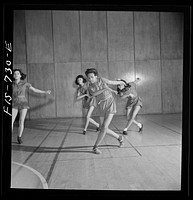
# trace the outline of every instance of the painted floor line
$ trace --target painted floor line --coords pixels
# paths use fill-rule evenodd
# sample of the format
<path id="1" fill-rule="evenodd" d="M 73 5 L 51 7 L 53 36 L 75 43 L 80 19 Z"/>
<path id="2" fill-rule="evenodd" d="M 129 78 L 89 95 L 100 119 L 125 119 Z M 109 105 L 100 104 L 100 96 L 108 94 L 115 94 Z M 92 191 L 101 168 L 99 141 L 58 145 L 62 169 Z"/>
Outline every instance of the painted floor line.
<path id="1" fill-rule="evenodd" d="M 42 185 L 43 185 L 43 189 L 48 189 L 48 185 L 45 179 L 39 172 L 32 168 L 26 165 L 16 162 L 12 161 L 12 163 L 20 166 L 28 169 L 34 173 L 34 174 L 38 176 L 41 181 Z"/>

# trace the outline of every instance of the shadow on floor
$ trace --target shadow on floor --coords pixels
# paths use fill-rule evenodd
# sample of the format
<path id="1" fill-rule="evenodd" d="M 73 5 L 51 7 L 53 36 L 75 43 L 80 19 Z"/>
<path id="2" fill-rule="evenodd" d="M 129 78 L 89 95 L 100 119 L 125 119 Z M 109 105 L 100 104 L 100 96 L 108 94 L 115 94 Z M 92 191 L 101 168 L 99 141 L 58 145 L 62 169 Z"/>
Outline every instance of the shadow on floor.
<path id="1" fill-rule="evenodd" d="M 57 152 L 63 153 L 61 152 L 68 153 L 86 152 L 94 153 L 93 152 L 92 150 L 89 150 L 93 148 L 93 146 L 76 146 L 58 147 L 45 147 L 31 146 L 27 146 L 19 144 L 16 145 L 16 141 L 13 146 L 12 144 L 12 150 L 17 151 L 33 152 L 36 153 L 59 153 Z M 119 146 L 117 145 L 99 145 L 100 148 L 112 147 L 114 148 Z"/>

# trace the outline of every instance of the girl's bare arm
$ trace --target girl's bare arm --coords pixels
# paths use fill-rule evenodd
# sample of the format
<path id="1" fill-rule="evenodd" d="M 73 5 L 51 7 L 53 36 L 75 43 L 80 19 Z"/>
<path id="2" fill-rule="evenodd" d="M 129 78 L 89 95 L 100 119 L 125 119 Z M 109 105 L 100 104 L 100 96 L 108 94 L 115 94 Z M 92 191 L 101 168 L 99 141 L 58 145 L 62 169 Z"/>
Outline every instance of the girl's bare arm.
<path id="1" fill-rule="evenodd" d="M 81 94 L 78 90 L 77 95 L 77 100 L 79 100 L 85 97 L 86 96 L 88 96 L 88 94 L 85 94 L 81 95 Z"/>
<path id="2" fill-rule="evenodd" d="M 40 90 L 31 86 L 29 89 L 36 93 L 45 94 L 51 94 L 51 90 L 47 90 L 47 91 Z"/>
<path id="3" fill-rule="evenodd" d="M 102 89 L 92 93 L 92 96 L 97 96 L 104 92 L 106 89 L 107 91 L 107 88 L 103 88 L 105 89 Z"/>
<path id="4" fill-rule="evenodd" d="M 142 79 L 138 78 L 134 81 L 133 82 L 129 82 L 130 84 L 134 83 L 135 85 L 137 83 Z"/>
<path id="5" fill-rule="evenodd" d="M 108 80 L 110 79 L 103 78 L 103 79 L 107 84 L 112 85 L 120 85 L 121 84 L 126 85 L 125 82 L 121 81 L 117 80 L 119 81 Z"/>
<path id="6" fill-rule="evenodd" d="M 129 95 L 124 94 L 126 95 L 121 94 L 118 96 L 122 99 L 124 99 L 128 97 Z"/>

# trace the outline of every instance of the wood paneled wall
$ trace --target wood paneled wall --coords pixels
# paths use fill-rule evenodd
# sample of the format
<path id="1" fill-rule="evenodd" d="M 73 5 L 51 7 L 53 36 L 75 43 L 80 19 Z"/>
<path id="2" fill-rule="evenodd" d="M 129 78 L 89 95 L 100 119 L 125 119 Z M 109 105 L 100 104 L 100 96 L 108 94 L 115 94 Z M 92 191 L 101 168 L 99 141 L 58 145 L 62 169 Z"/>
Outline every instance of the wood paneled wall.
<path id="1" fill-rule="evenodd" d="M 53 46 L 52 25 L 52 12 L 50 11 L 40 11 L 36 10 L 38 11 L 25 11 L 26 23 L 26 34 L 27 54 L 27 63 L 53 63 Z"/>
<path id="2" fill-rule="evenodd" d="M 83 74 L 87 68 L 93 67 L 97 68 L 101 76 L 114 80 L 122 78 L 128 81 L 133 81 L 136 77 L 140 77 L 141 79 L 137 86 L 137 90 L 143 101 L 143 109 L 139 112 L 144 114 L 153 113 L 173 113 L 182 111 L 183 41 L 183 13 L 145 12 L 109 11 L 94 11 L 30 10 L 16 10 L 14 13 L 14 68 L 20 68 L 26 72 L 28 77 L 27 81 L 31 83 L 34 87 L 44 90 L 52 89 L 52 95 L 40 95 L 29 92 L 29 103 L 31 108 L 28 114 L 30 118 L 69 117 L 78 117 L 82 116 L 81 102 L 75 100 L 76 85 L 74 83 L 75 77 L 79 74 Z M 125 101 L 117 99 L 117 114 L 121 115 L 125 113 Z"/>
<path id="3" fill-rule="evenodd" d="M 79 16 L 79 12 L 75 11 L 53 11 L 53 30 L 54 50 L 54 59 L 56 63 L 75 62 L 80 62 L 81 57 L 80 52 L 80 33 Z"/>
<path id="4" fill-rule="evenodd" d="M 80 31 L 81 45 L 81 49 L 82 61 L 85 62 L 89 62 L 94 61 L 94 62 L 98 61 L 102 62 L 107 61 L 107 33 L 106 16 L 106 12 L 102 11 L 80 11 L 80 27 L 81 33 Z"/>

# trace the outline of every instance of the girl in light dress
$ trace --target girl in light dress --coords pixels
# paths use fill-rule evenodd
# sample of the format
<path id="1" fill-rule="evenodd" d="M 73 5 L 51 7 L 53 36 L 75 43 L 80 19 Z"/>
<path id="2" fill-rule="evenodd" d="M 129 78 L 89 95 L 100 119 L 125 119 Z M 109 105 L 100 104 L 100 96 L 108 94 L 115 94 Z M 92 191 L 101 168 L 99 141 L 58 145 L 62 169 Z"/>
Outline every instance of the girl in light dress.
<path id="1" fill-rule="evenodd" d="M 108 85 L 118 85 L 122 84 L 124 85 L 126 84 L 122 81 L 114 81 L 103 78 L 98 76 L 98 71 L 94 68 L 89 68 L 91 69 L 87 69 L 85 73 L 87 77 L 89 82 L 88 86 L 88 90 L 91 95 L 95 97 L 95 106 L 99 109 L 100 113 L 104 118 L 101 128 L 96 141 L 93 148 L 93 152 L 97 154 L 100 154 L 101 152 L 98 147 L 102 141 L 106 134 L 106 133 L 115 138 L 119 141 L 119 147 L 123 146 L 123 136 L 116 133 L 110 129 L 109 130 L 109 126 L 113 118 L 113 117 L 116 112 L 116 103 L 112 93 L 114 92 L 110 87 L 109 89 Z M 118 92 L 116 91 L 115 91 L 116 94 Z"/>
<path id="2" fill-rule="evenodd" d="M 87 89 L 87 82 L 83 75 L 78 75 L 75 80 L 76 85 L 78 85 L 77 94 L 76 96 L 78 101 L 79 100 L 82 99 L 83 112 L 86 113 L 86 119 L 84 128 L 83 133 L 85 136 L 89 122 L 93 124 L 97 127 L 96 130 L 97 132 L 99 129 L 99 125 L 96 121 L 91 118 L 92 113 L 94 109 L 95 108 L 93 103 L 94 99 L 93 98 L 89 93 Z"/>
<path id="3" fill-rule="evenodd" d="M 137 115 L 139 111 L 142 107 L 142 101 L 139 95 L 138 95 L 135 86 L 136 88 L 136 82 L 137 84 L 140 80 L 138 77 L 134 82 L 129 82 L 128 84 L 125 80 L 119 79 L 117 80 L 121 80 L 126 84 L 121 84 L 117 86 L 117 90 L 119 97 L 123 99 L 127 98 L 126 109 L 126 115 L 127 123 L 123 131 L 123 134 L 126 135 L 127 135 L 127 131 L 133 122 L 134 123 L 138 126 L 140 133 L 143 129 L 143 124 L 136 121 L 135 118 Z"/>
<path id="4" fill-rule="evenodd" d="M 22 73 L 23 72 L 19 69 L 14 69 L 13 72 L 13 76 L 14 80 L 12 84 L 12 130 L 13 132 L 13 127 L 15 120 L 16 117 L 19 111 L 20 116 L 19 119 L 19 124 L 17 140 L 20 145 L 23 142 L 21 138 L 23 133 L 24 127 L 24 123 L 27 112 L 28 108 L 29 110 L 28 102 L 26 96 L 26 90 L 28 89 L 36 93 L 45 94 L 51 94 L 51 91 L 49 90 L 45 91 L 34 88 L 31 84 L 25 81 L 24 81 L 26 77 L 26 74 Z"/>

